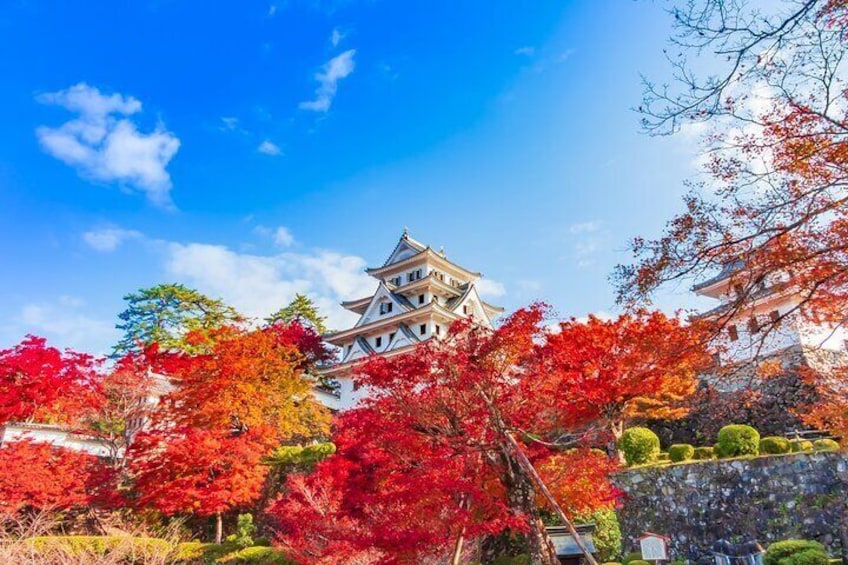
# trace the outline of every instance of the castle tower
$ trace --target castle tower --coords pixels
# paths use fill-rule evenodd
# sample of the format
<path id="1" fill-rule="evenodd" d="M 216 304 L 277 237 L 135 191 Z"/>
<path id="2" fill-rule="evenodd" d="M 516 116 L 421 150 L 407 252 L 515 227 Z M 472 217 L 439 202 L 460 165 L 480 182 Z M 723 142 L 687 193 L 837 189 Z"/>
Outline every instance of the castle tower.
<path id="1" fill-rule="evenodd" d="M 480 298 L 475 283 L 483 276 L 448 260 L 443 249 L 438 251 L 414 239 L 405 230 L 386 261 L 380 267 L 368 268 L 365 272 L 377 280 L 375 294 L 341 303 L 343 307 L 359 315 L 359 319 L 352 328 L 325 335 L 324 340 L 341 349 L 339 362 L 322 370 L 323 377 L 335 379 L 340 385 L 334 400 L 325 394 L 319 398 L 333 409 L 345 409 L 354 405 L 362 393 L 353 389 L 349 374 L 352 366 L 373 354 L 392 356 L 408 352 L 422 341 L 443 336 L 454 321 L 468 317 L 485 326 L 492 327 L 494 319 L 503 312 L 503 308 L 488 304 Z"/>

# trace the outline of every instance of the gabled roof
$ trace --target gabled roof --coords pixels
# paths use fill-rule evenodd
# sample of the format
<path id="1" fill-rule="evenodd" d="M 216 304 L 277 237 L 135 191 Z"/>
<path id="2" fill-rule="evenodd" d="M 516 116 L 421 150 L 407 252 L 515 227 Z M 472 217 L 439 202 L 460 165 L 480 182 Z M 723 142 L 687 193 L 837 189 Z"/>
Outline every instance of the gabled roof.
<path id="1" fill-rule="evenodd" d="M 384 263 L 381 268 L 397 262 L 423 251 L 429 247 L 409 236 L 408 230 L 404 229 L 403 233 L 397 244 L 392 252 Z"/>
<path id="2" fill-rule="evenodd" d="M 414 342 L 419 342 L 420 338 L 414 334 L 414 332 L 405 324 L 399 324 L 399 330 L 408 338 Z"/>
<path id="3" fill-rule="evenodd" d="M 734 274 L 743 269 L 745 263 L 741 260 L 737 260 L 735 261 L 731 261 L 725 264 L 719 273 L 709 279 L 693 285 L 692 291 L 696 292 L 729 278 Z"/>
<path id="4" fill-rule="evenodd" d="M 361 326 L 378 304 L 383 298 L 387 298 L 395 304 L 401 309 L 406 312 L 415 310 L 416 306 L 411 303 L 406 297 L 400 294 L 392 292 L 385 283 L 381 281 L 374 295 L 372 295 L 366 308 L 362 308 L 360 320 L 358 320 L 354 327 Z"/>

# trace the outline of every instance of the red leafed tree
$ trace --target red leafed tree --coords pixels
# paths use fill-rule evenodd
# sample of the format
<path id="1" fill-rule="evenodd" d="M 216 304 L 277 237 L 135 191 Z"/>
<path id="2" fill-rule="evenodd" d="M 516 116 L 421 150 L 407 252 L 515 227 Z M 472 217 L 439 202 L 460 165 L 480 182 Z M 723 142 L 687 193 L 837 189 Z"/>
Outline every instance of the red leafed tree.
<path id="1" fill-rule="evenodd" d="M 53 446 L 49 444 L 22 441 L 5 444 L 0 451 L 0 515 L 11 516 L 25 510 L 37 511 L 56 510 L 87 506 L 96 498 L 98 489 L 106 482 L 103 468 L 94 457 L 75 451 Z"/>
<path id="2" fill-rule="evenodd" d="M 380 563 L 419 563 L 435 554 L 459 556 L 463 539 L 510 530 L 526 533 L 533 565 L 554 565 L 557 561 L 540 516 L 533 480 L 519 458 L 512 439 L 527 440 L 530 432 L 543 435 L 559 430 L 558 398 L 526 393 L 532 383 L 548 377 L 538 371 L 539 342 L 544 340 L 544 307 L 536 306 L 514 313 L 498 330 L 487 330 L 467 322 L 458 322 L 445 340 L 425 343 L 409 354 L 392 358 L 373 357 L 359 368 L 359 382 L 374 392 L 362 406 L 341 416 L 336 437 L 337 453 L 319 465 L 314 476 L 292 479 L 292 496 L 282 498 L 272 511 L 281 522 L 281 541 L 312 562 L 323 563 L 338 545 L 355 547 L 358 555 L 376 551 Z M 603 489 L 575 489 L 569 494 L 580 498 L 561 501 L 568 509 L 607 504 Z M 299 513 L 339 517 L 327 523 L 346 523 L 346 529 L 320 530 L 317 535 L 300 520 L 289 517 Z M 328 491 L 326 483 L 336 486 L 341 495 Z"/>
<path id="3" fill-rule="evenodd" d="M 99 404 L 97 362 L 89 355 L 68 350 L 64 351 L 48 346 L 44 338 L 28 336 L 14 348 L 0 350 L 0 425 L 12 421 L 20 421 L 76 425 L 82 417 L 91 413 Z"/>
<path id="4" fill-rule="evenodd" d="M 677 318 L 670 318 L 659 312 L 624 314 L 613 321 L 591 316 L 586 321 L 572 320 L 561 323 L 558 332 L 548 337 L 540 358 L 542 366 L 539 370 L 551 376 L 538 383 L 529 383 L 527 394 L 537 394 L 560 399 L 564 417 L 600 425 L 611 441 L 612 452 L 627 422 L 633 418 L 656 419 L 672 419 L 684 416 L 688 411 L 683 401 L 697 389 L 697 375 L 713 363 L 704 346 L 706 333 L 696 327 L 683 325 Z"/>
<path id="5" fill-rule="evenodd" d="M 152 415 L 151 429 L 139 434 L 131 449 L 129 466 L 140 505 L 156 508 L 163 513 L 216 517 L 216 542 L 221 540 L 222 516 L 225 512 L 250 505 L 258 499 L 267 469 L 261 462 L 262 457 L 282 442 L 327 433 L 328 413 L 311 396 L 312 383 L 303 372 L 303 355 L 274 328 L 249 331 L 225 327 L 203 335 L 209 345 L 202 354 L 163 353 L 155 365 L 175 382 L 175 390 L 162 398 L 160 406 Z"/>

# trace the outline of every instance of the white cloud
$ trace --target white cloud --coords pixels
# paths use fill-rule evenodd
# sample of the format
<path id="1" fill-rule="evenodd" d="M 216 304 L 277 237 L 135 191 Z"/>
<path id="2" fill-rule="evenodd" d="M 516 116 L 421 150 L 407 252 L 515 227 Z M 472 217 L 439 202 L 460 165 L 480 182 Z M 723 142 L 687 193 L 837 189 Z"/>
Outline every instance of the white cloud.
<path id="1" fill-rule="evenodd" d="M 270 4 L 268 9 L 267 16 L 268 18 L 272 17 L 277 13 L 278 7 L 276 4 Z"/>
<path id="2" fill-rule="evenodd" d="M 82 234 L 82 238 L 86 244 L 97 251 L 106 252 L 110 252 L 115 250 L 124 242 L 128 240 L 142 237 L 142 233 L 135 230 L 127 230 L 119 228 L 105 228 L 101 229 L 87 231 Z"/>
<path id="3" fill-rule="evenodd" d="M 319 112 L 327 112 L 330 108 L 337 91 L 337 85 L 338 81 L 350 75 L 355 69 L 354 57 L 356 50 L 350 49 L 333 58 L 325 64 L 319 72 L 314 75 L 320 86 L 315 90 L 315 100 L 301 102 L 298 106 L 302 109 Z"/>
<path id="4" fill-rule="evenodd" d="M 333 47 L 337 47 L 342 40 L 346 37 L 346 34 L 337 28 L 334 28 L 332 32 L 330 40 Z"/>
<path id="5" fill-rule="evenodd" d="M 588 233 L 597 231 L 600 227 L 600 222 L 594 221 L 588 221 L 572 224 L 569 227 L 569 233 L 574 234 Z"/>
<path id="6" fill-rule="evenodd" d="M 40 335 L 47 338 L 50 343 L 59 347 L 68 347 L 96 354 L 106 354 L 119 337 L 119 332 L 114 326 L 114 322 L 93 318 L 80 312 L 85 305 L 80 298 L 64 296 L 53 302 L 30 303 L 24 306 L 13 320 L 12 326 L 6 330 L 14 333 L 13 339 L 19 340 L 26 334 Z"/>
<path id="7" fill-rule="evenodd" d="M 165 168 L 181 146 L 179 139 L 160 124 L 150 133 L 140 132 L 134 122 L 127 117 L 142 111 L 141 102 L 134 97 L 117 94 L 106 95 L 82 82 L 68 89 L 40 95 L 36 99 L 43 104 L 56 105 L 78 114 L 77 118 L 68 121 L 56 128 L 41 126 L 36 129 L 36 135 L 44 151 L 76 169 L 81 176 L 97 181 L 118 183 L 145 193 L 149 200 L 158 206 L 171 207 L 170 191 L 172 187 L 171 178 Z"/>
<path id="8" fill-rule="evenodd" d="M 294 241 L 294 238 L 289 229 L 283 226 L 279 226 L 274 233 L 274 240 L 275 244 L 281 247 L 288 247 L 292 245 Z"/>
<path id="9" fill-rule="evenodd" d="M 514 50 L 514 54 L 519 55 L 527 56 L 529 57 L 534 55 L 535 51 L 535 47 L 531 46 L 523 46 Z"/>
<path id="10" fill-rule="evenodd" d="M 498 297 L 503 296 L 506 292 L 504 285 L 502 283 L 489 279 L 482 278 L 475 283 L 475 285 L 478 291 L 481 295 L 488 297 Z"/>
<path id="11" fill-rule="evenodd" d="M 229 130 L 231 131 L 236 129 L 239 124 L 238 118 L 234 117 L 220 117 L 223 124 L 222 129 Z"/>
<path id="12" fill-rule="evenodd" d="M 171 243 L 167 245 L 165 268 L 167 274 L 210 295 L 222 298 L 247 316 L 258 318 L 265 317 L 294 298 L 296 293 L 308 294 L 327 315 L 330 327 L 341 328 L 352 326 L 357 317 L 340 307 L 339 302 L 368 295 L 374 292 L 376 282 L 364 273 L 365 261 L 359 257 L 320 250 L 310 253 L 284 253 L 273 255 L 261 255 L 236 252 L 224 246 L 196 243 L 185 244 Z"/>
<path id="13" fill-rule="evenodd" d="M 271 156 L 277 156 L 282 153 L 280 147 L 268 140 L 265 140 L 258 146 L 257 151 L 263 154 Z"/>

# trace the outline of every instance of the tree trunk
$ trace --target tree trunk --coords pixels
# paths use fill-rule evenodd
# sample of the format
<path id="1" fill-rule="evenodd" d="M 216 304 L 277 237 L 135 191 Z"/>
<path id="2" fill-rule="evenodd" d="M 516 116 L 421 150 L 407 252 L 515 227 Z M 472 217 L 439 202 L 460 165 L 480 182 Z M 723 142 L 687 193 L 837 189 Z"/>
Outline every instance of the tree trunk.
<path id="1" fill-rule="evenodd" d="M 508 500 L 511 508 L 514 512 L 528 516 L 530 529 L 527 535 L 530 558 L 530 565 L 559 565 L 553 545 L 539 516 L 535 498 L 535 492 L 531 478 L 513 456 L 505 455 L 510 472 L 507 483 Z"/>
<path id="2" fill-rule="evenodd" d="M 215 515 L 215 544 L 221 544 L 223 535 L 222 514 L 223 513 L 219 512 Z"/>
<path id="3" fill-rule="evenodd" d="M 451 561 L 451 565 L 461 565 L 461 557 L 463 548 L 464 538 L 464 528 L 462 532 L 458 535 L 456 540 L 453 555 Z"/>
<path id="4" fill-rule="evenodd" d="M 611 421 L 609 428 L 611 439 L 608 445 L 608 455 L 617 459 L 622 466 L 626 464 L 623 453 L 618 447 L 618 444 L 623 434 L 624 428 L 624 421 Z"/>

